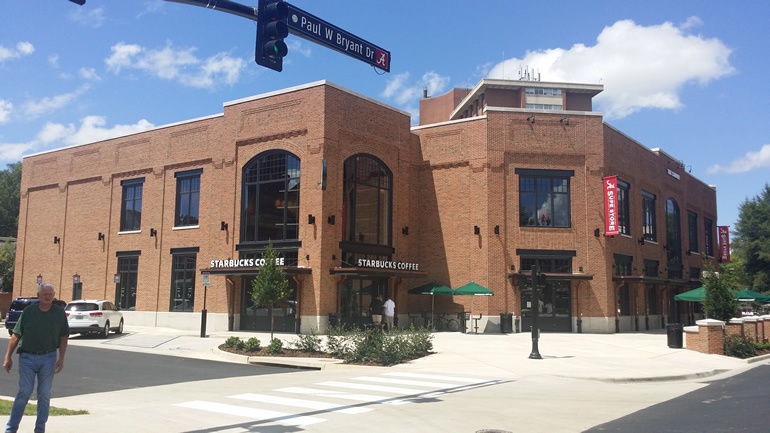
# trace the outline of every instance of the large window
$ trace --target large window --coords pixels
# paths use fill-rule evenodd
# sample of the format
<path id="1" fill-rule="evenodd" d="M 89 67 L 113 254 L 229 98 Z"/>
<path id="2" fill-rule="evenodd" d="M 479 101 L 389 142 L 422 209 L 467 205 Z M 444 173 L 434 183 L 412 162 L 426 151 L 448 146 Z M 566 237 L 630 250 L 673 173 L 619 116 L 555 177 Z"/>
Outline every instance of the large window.
<path id="1" fill-rule="evenodd" d="M 666 241 L 668 278 L 682 278 L 683 272 L 681 242 L 680 210 L 678 204 L 672 199 L 666 200 Z"/>
<path id="2" fill-rule="evenodd" d="M 698 234 L 697 221 L 697 213 L 688 210 L 688 236 L 689 252 L 698 252 L 699 250 Z"/>
<path id="3" fill-rule="evenodd" d="M 123 310 L 135 310 L 137 293 L 138 271 L 138 261 L 140 252 L 135 251 L 117 253 L 118 265 L 118 283 L 116 287 L 116 304 Z"/>
<path id="4" fill-rule="evenodd" d="M 628 183 L 618 180 L 617 186 L 618 192 L 618 199 L 617 203 L 618 207 L 618 229 L 620 234 L 630 235 L 630 215 L 629 192 L 630 187 Z"/>
<path id="5" fill-rule="evenodd" d="M 139 178 L 121 181 L 122 191 L 122 203 L 121 212 L 120 231 L 135 231 L 141 229 L 142 198 L 144 178 Z"/>
<path id="6" fill-rule="evenodd" d="M 519 174 L 519 188 L 520 226 L 527 227 L 570 227 L 570 176 L 574 175 L 573 171 L 516 169 L 516 173 Z"/>
<path id="7" fill-rule="evenodd" d="M 379 245 L 391 245 L 392 177 L 390 170 L 382 163 L 373 157 L 365 155 L 357 155 L 346 160 L 344 166 L 344 182 L 343 215 L 345 219 L 343 226 L 345 231 L 343 237 L 346 241 Z"/>
<path id="8" fill-rule="evenodd" d="M 190 312 L 194 311 L 195 285 L 196 264 L 197 252 L 198 248 L 183 248 L 185 249 L 172 250 L 172 273 L 171 282 L 170 311 L 185 311 Z"/>
<path id="9" fill-rule="evenodd" d="M 657 241 L 656 224 L 656 195 L 643 191 L 642 192 L 642 219 L 643 223 L 642 227 L 643 235 L 643 239 L 651 241 Z"/>
<path id="10" fill-rule="evenodd" d="M 291 240 L 298 239 L 300 187 L 300 160 L 293 155 L 283 151 L 270 151 L 256 157 L 243 168 L 243 193 L 241 242 L 259 242 Z"/>
<path id="11" fill-rule="evenodd" d="M 177 187 L 176 192 L 175 227 L 190 226 L 197 226 L 199 223 L 200 182 L 202 169 L 187 171 L 175 173 Z"/>
<path id="12" fill-rule="evenodd" d="M 707 256 L 714 257 L 713 226 L 713 220 L 704 217 L 705 248 L 705 252 Z"/>

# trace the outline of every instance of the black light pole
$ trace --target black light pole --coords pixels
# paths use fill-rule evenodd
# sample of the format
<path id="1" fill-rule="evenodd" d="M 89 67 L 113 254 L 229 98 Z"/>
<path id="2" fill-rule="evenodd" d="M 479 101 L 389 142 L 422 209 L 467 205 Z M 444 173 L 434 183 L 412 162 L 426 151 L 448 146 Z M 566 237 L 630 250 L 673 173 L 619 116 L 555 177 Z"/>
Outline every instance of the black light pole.
<path id="1" fill-rule="evenodd" d="M 534 312 L 531 330 L 532 346 L 532 351 L 528 359 L 543 359 L 539 352 L 538 346 L 539 330 L 538 322 L 539 314 L 539 293 L 538 289 L 539 281 L 539 274 L 537 264 L 532 267 L 531 283 L 532 289 L 532 309 Z"/>

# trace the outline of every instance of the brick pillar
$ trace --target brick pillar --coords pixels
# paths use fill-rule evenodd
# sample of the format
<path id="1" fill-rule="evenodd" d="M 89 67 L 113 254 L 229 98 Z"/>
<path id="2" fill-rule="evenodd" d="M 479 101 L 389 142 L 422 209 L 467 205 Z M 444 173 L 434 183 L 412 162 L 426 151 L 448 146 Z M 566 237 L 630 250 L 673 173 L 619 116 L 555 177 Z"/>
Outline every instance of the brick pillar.
<path id="1" fill-rule="evenodd" d="M 712 319 L 704 319 L 696 322 L 699 330 L 700 338 L 705 338 L 707 342 L 705 346 L 705 353 L 724 355 L 725 322 Z"/>
<path id="2" fill-rule="evenodd" d="M 758 319 L 755 317 L 746 317 L 743 322 L 744 324 L 744 335 L 747 339 L 753 343 L 759 342 L 758 337 L 757 329 L 758 327 Z"/>

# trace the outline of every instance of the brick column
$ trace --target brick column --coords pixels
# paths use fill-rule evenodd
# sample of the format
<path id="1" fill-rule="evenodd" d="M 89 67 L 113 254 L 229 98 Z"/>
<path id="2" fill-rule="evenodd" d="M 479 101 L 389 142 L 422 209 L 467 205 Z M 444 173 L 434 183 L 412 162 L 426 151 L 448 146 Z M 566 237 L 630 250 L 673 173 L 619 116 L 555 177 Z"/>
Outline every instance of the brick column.
<path id="1" fill-rule="evenodd" d="M 703 353 L 724 355 L 725 322 L 712 319 L 704 319 L 696 322 L 699 330 L 700 338 L 705 338 L 707 342 L 704 348 L 705 352 Z"/>

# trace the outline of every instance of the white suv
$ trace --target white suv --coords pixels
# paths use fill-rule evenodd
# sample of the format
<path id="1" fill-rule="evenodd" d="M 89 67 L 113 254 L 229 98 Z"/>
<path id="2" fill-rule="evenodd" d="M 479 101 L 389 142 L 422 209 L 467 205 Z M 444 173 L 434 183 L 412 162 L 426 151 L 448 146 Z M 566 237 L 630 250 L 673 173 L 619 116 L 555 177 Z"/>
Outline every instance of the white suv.
<path id="1" fill-rule="evenodd" d="M 105 300 L 74 300 L 68 304 L 65 308 L 68 320 L 70 334 L 75 334 L 98 333 L 102 338 L 106 338 L 111 330 L 120 335 L 123 331 L 124 323 L 122 314 L 113 302 Z"/>

